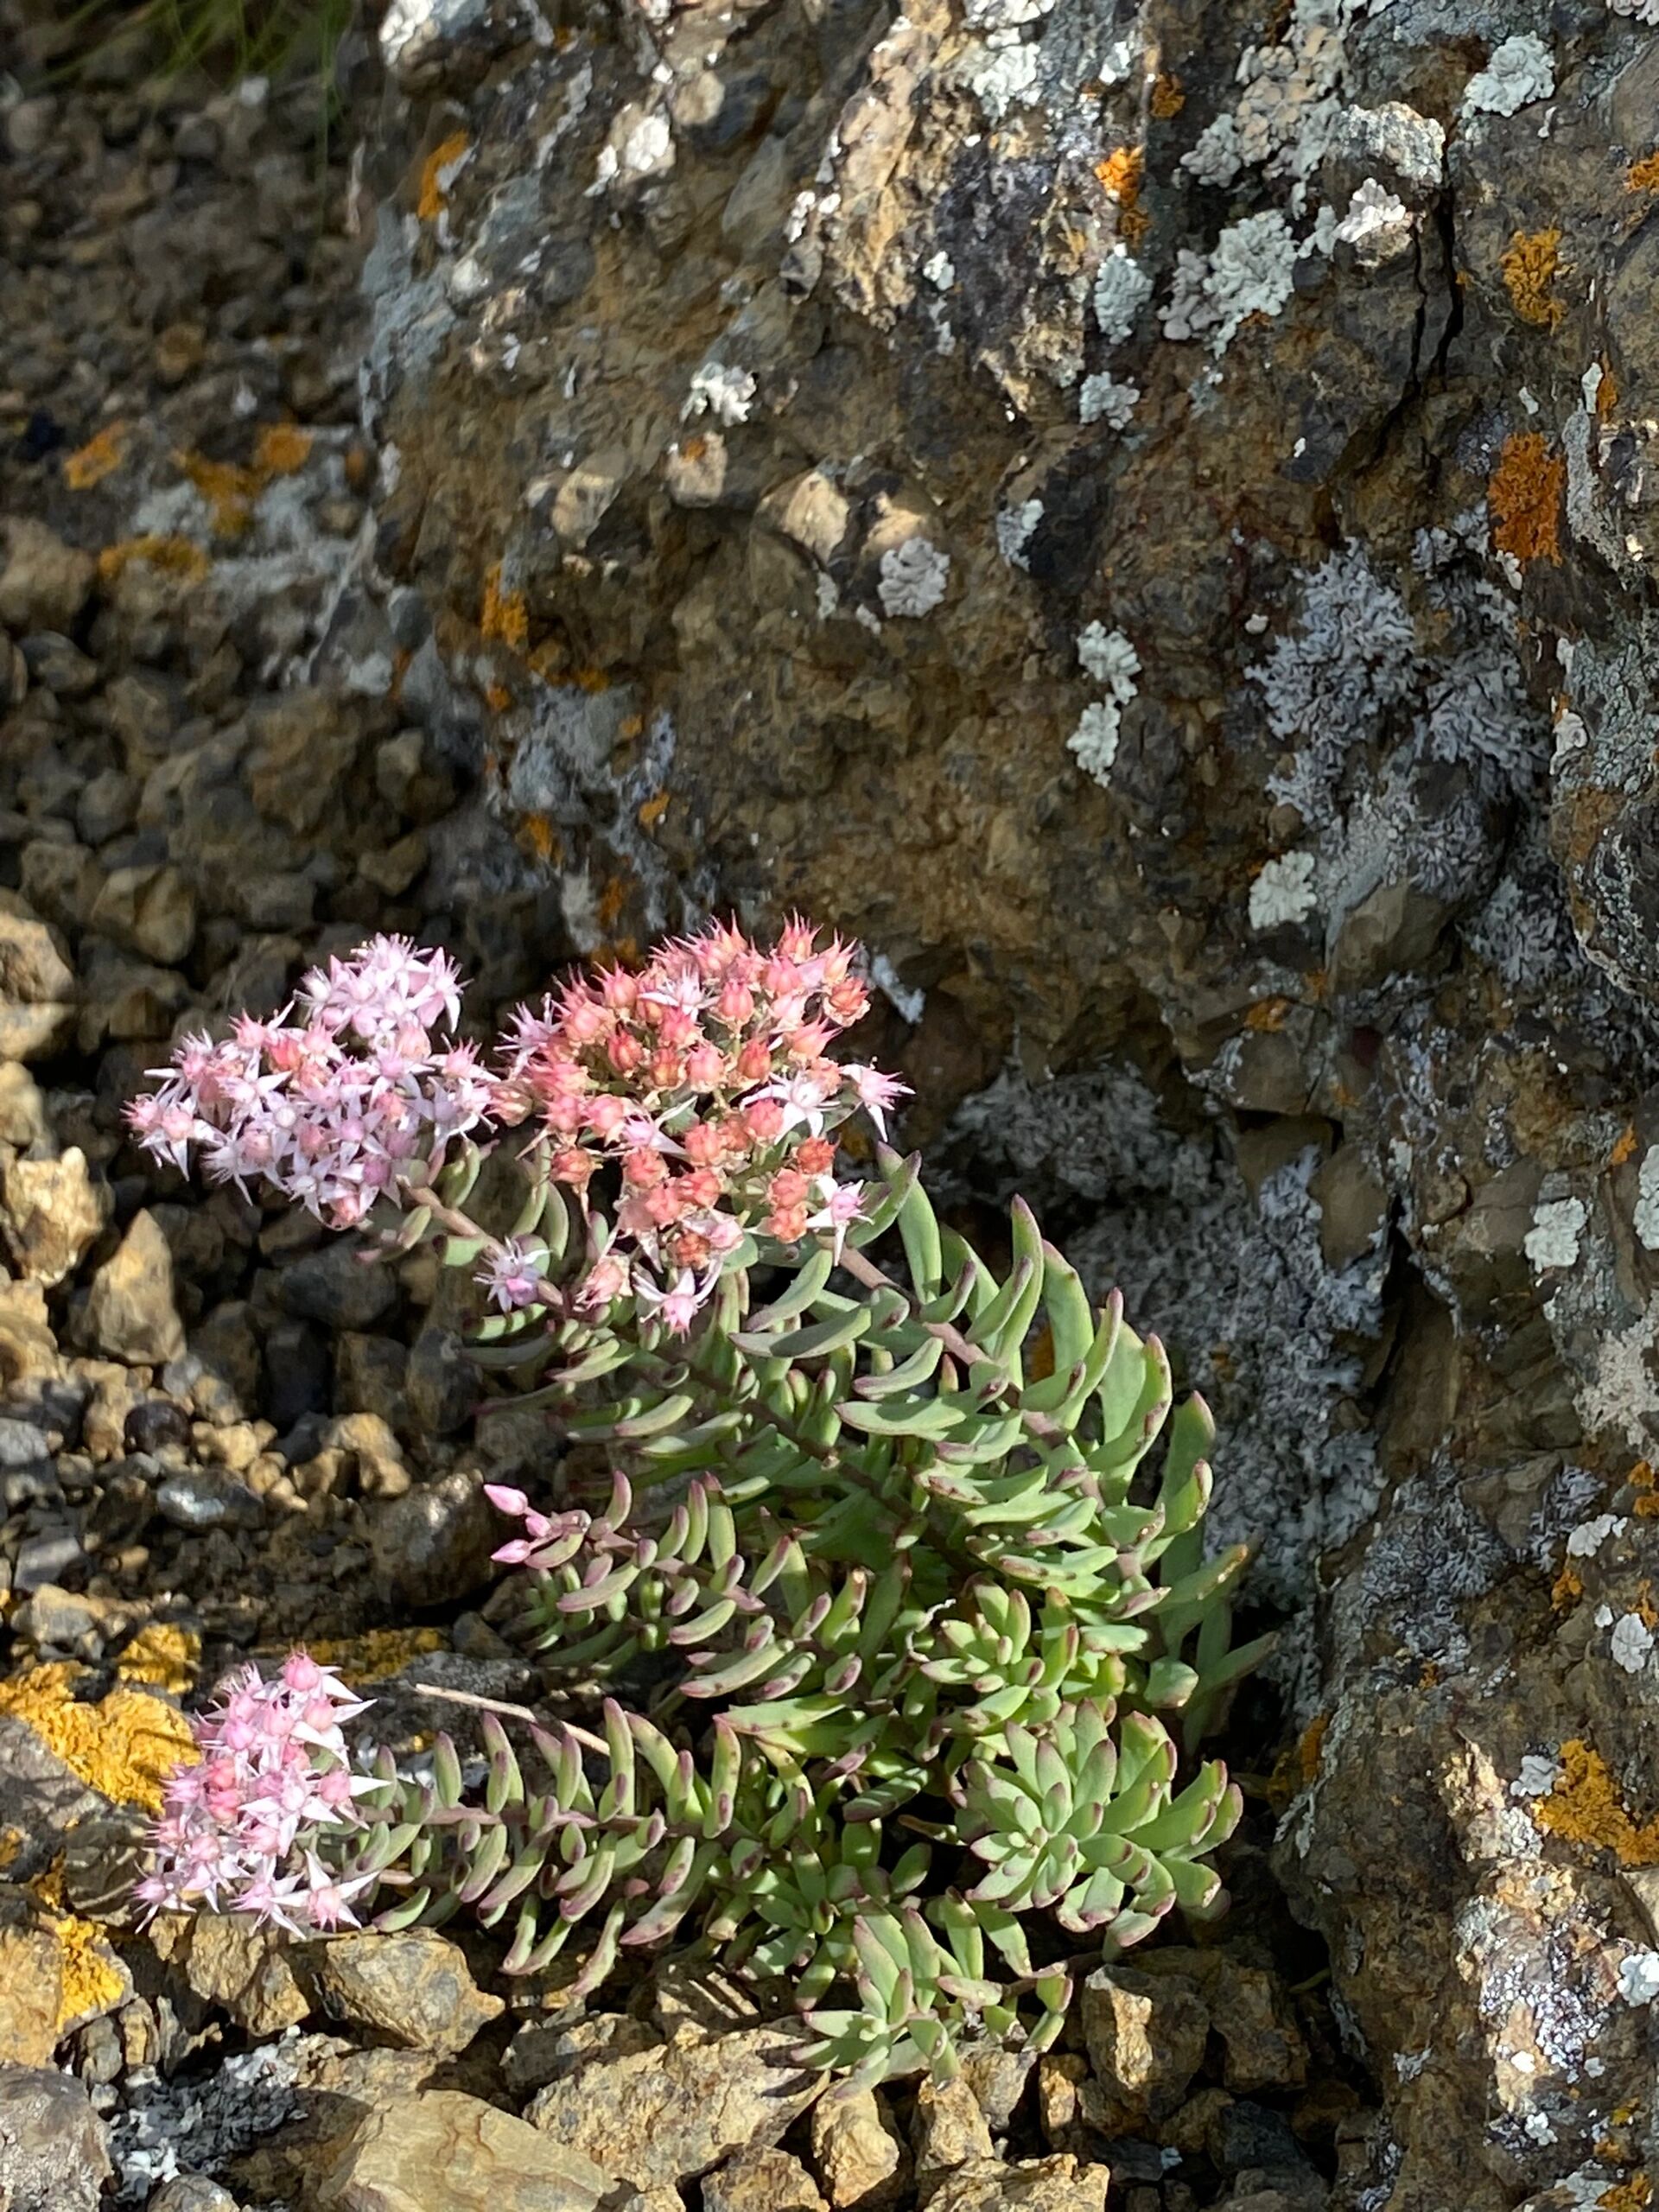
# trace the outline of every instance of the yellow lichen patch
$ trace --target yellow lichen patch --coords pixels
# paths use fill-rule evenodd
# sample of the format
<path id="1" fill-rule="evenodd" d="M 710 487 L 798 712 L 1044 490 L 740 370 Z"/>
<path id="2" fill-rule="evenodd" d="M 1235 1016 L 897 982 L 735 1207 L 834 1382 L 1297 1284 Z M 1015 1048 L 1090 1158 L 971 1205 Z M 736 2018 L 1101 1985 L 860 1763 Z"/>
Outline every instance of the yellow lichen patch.
<path id="1" fill-rule="evenodd" d="M 129 1642 L 118 1657 L 117 1670 L 120 1681 L 148 1684 L 181 1696 L 194 1686 L 200 1662 L 200 1637 L 195 1631 L 159 1621 L 143 1627 Z"/>
<path id="2" fill-rule="evenodd" d="M 590 665 L 578 669 L 575 673 L 574 680 L 578 688 L 588 693 L 594 695 L 603 693 L 611 688 L 610 678 L 602 669 Z"/>
<path id="3" fill-rule="evenodd" d="M 1488 486 L 1488 504 L 1495 522 L 1493 535 L 1496 546 L 1524 563 L 1541 557 L 1559 564 L 1558 517 L 1567 471 L 1564 456 L 1551 453 L 1542 432 L 1529 432 L 1512 435 L 1505 442 Z"/>
<path id="4" fill-rule="evenodd" d="M 1637 1462 L 1626 1478 L 1637 1494 L 1634 1502 L 1634 1510 L 1639 1517 L 1659 1517 L 1659 1478 L 1650 1463 L 1644 1459 Z"/>
<path id="5" fill-rule="evenodd" d="M 1562 233 L 1558 227 L 1530 234 L 1517 232 L 1499 258 L 1503 277 L 1516 315 L 1529 325 L 1553 329 L 1559 326 L 1566 312 L 1564 303 L 1553 296 L 1550 289 L 1560 266 L 1559 251 Z"/>
<path id="6" fill-rule="evenodd" d="M 1245 1027 L 1251 1032 L 1272 1033 L 1281 1031 L 1284 1027 L 1291 1002 L 1284 997 L 1274 997 L 1254 1002 L 1248 1010 L 1245 1019 Z"/>
<path id="7" fill-rule="evenodd" d="M 1608 1166 L 1615 1169 L 1625 1164 L 1635 1154 L 1639 1141 L 1634 1123 L 1626 1126 L 1609 1154 Z"/>
<path id="8" fill-rule="evenodd" d="M 666 791 L 660 791 L 643 802 L 637 811 L 637 818 L 640 825 L 646 830 L 652 830 L 666 812 L 671 803 L 671 794 Z"/>
<path id="9" fill-rule="evenodd" d="M 465 131 L 457 131 L 441 143 L 428 156 L 423 167 L 416 212 L 421 221 L 435 220 L 447 206 L 448 194 L 442 174 L 458 162 L 468 149 L 469 140 Z"/>
<path id="10" fill-rule="evenodd" d="M 236 537 L 245 533 L 252 520 L 253 503 L 264 485 L 259 471 L 229 462 L 214 461 L 185 449 L 174 454 L 175 462 L 209 505 L 215 533 L 224 537 Z"/>
<path id="11" fill-rule="evenodd" d="M 164 1780 L 177 1764 L 193 1763 L 199 1757 L 188 1724 L 181 1713 L 143 1689 L 118 1686 L 95 1704 L 77 1701 L 73 1685 L 86 1671 L 72 1662 L 54 1661 L 0 1682 L 0 1713 L 29 1725 L 48 1749 L 83 1782 L 116 1802 L 160 1812 Z"/>
<path id="12" fill-rule="evenodd" d="M 527 605 L 522 592 L 502 589 L 502 565 L 498 563 L 486 572 L 479 624 L 482 636 L 488 641 L 503 643 L 514 652 L 522 652 L 527 643 L 529 627 Z"/>
<path id="13" fill-rule="evenodd" d="M 315 433 L 294 423 L 275 423 L 264 426 L 257 436 L 254 451 L 254 467 L 264 479 L 296 474 L 305 464 L 315 443 Z"/>
<path id="14" fill-rule="evenodd" d="M 129 1987 L 99 1926 L 69 1910 L 64 1901 L 63 1868 L 60 1858 L 27 1886 L 44 1910 L 48 1929 L 59 1943 L 62 1987 L 56 2024 L 59 2034 L 122 2001 Z"/>
<path id="15" fill-rule="evenodd" d="M 1626 1809 L 1612 1775 L 1602 1758 L 1583 1739 L 1573 1738 L 1560 1747 L 1561 1770 L 1551 1795 L 1536 1802 L 1533 1815 L 1539 1826 L 1568 1841 L 1610 1850 L 1625 1867 L 1659 1866 L 1659 1815 L 1640 1825 Z"/>
<path id="16" fill-rule="evenodd" d="M 69 489 L 79 491 L 92 488 L 118 468 L 124 458 L 130 426 L 125 421 L 112 422 L 63 461 L 63 478 Z"/>
<path id="17" fill-rule="evenodd" d="M 1149 101 L 1150 114 L 1156 119 L 1167 120 L 1179 113 L 1185 104 L 1185 92 L 1179 76 L 1172 73 L 1160 74 L 1154 81 Z"/>
<path id="18" fill-rule="evenodd" d="M 1558 1611 L 1566 1611 L 1584 1595 L 1584 1586 L 1581 1577 L 1569 1561 L 1564 1565 L 1552 1586 L 1551 1599 L 1553 1609 Z"/>
<path id="19" fill-rule="evenodd" d="M 143 535 L 103 548 L 98 557 L 99 577 L 105 583 L 115 582 L 129 564 L 136 561 L 194 582 L 207 575 L 212 563 L 205 551 L 193 542 L 179 536 Z"/>
<path id="20" fill-rule="evenodd" d="M 512 702 L 512 696 L 510 690 L 500 683 L 492 682 L 486 686 L 483 696 L 486 704 L 493 713 L 499 714 L 505 711 Z"/>
<path id="21" fill-rule="evenodd" d="M 1626 175 L 1626 188 L 1633 192 L 1642 191 L 1659 193 L 1659 149 L 1630 166 Z"/>
<path id="22" fill-rule="evenodd" d="M 374 1630 L 353 1638 L 318 1640 L 307 1647 L 319 1663 L 337 1669 L 346 1681 L 354 1684 L 384 1680 L 399 1672 L 413 1660 L 447 1648 L 444 1634 L 434 1627 Z"/>
<path id="23" fill-rule="evenodd" d="M 0 1871 L 10 1866 L 16 1859 L 22 1847 L 25 1839 L 21 1830 L 8 1827 L 0 1830 Z"/>

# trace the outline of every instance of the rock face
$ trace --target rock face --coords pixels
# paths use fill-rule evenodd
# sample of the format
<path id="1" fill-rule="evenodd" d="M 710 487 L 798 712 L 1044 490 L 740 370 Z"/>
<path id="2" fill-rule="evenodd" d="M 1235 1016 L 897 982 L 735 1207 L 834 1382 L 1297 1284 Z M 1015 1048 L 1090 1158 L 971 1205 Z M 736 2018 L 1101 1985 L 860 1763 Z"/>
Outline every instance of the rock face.
<path id="1" fill-rule="evenodd" d="M 1649 1457 L 1659 1457 L 1659 899 L 1653 884 L 1655 267 L 1659 267 L 1659 49 L 1633 0 L 1491 10 L 1312 0 L 1287 14 L 1158 3 L 1114 16 L 1078 0 L 692 8 L 579 13 L 550 44 L 506 1 L 394 10 L 381 40 L 389 86 L 366 175 L 381 197 L 368 264 L 368 424 L 397 458 L 376 494 L 377 548 L 409 656 L 402 702 L 484 793 L 470 827 L 434 834 L 446 879 L 531 902 L 577 950 L 635 941 L 699 905 L 808 908 L 869 942 L 891 1003 L 882 1049 L 918 1086 L 912 1138 L 941 1137 L 977 1191 L 1019 1181 L 1074 1237 L 1085 1271 L 1178 1346 L 1220 1416 L 1218 1534 L 1261 1539 L 1257 1599 L 1290 1618 L 1274 1679 L 1305 1735 L 1280 1859 L 1302 1911 L 1329 1937 L 1354 2047 L 1382 2082 L 1389 2122 L 1339 2189 L 1388 2212 L 1649 2186 L 1640 2156 L 1644 1908 L 1655 1807 Z M 1180 2071 L 1179 1990 L 1124 1981 L 1096 2035 L 1124 2056 L 1123 2110 Z M 1299 2055 L 1259 1991 L 1189 1978 L 1191 2004 L 1235 2023 L 1227 2081 L 1294 2082 Z"/>
<path id="2" fill-rule="evenodd" d="M 516 2117 L 458 2092 L 434 2090 L 387 2101 L 370 2111 L 316 2186 L 318 2212 L 590 2212 L 613 2183 L 588 2162 L 550 2143 Z"/>

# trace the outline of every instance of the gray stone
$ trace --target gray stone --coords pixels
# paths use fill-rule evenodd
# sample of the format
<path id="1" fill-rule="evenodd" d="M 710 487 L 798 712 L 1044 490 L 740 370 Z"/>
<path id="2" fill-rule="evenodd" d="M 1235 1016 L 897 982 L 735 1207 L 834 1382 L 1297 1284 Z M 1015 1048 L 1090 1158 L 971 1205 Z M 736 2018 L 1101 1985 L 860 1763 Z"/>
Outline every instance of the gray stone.
<path id="1" fill-rule="evenodd" d="M 276 1287 L 284 1310 L 296 1318 L 315 1321 L 336 1329 L 365 1330 L 385 1317 L 395 1306 L 398 1295 L 397 1281 L 386 1264 L 346 1241 L 334 1240 L 321 1245 L 280 1271 Z"/>
<path id="2" fill-rule="evenodd" d="M 94 2212 L 111 2171 L 105 2128 L 79 2084 L 61 2073 L 0 2063 L 0 2199 L 10 2212 Z"/>
<path id="3" fill-rule="evenodd" d="M 258 1494 L 227 1474 L 215 1471 L 191 1470 L 168 1476 L 156 1490 L 156 1504 L 162 1517 L 177 1527 L 198 1532 L 222 1529 L 253 1529 L 264 1526 L 265 1510 Z"/>
<path id="4" fill-rule="evenodd" d="M 464 1598 L 489 1580 L 494 1573 L 490 1554 L 502 1541 L 500 1517 L 484 1496 L 476 1474 L 459 1468 L 431 1483 L 420 1484 L 378 1508 L 371 1522 L 371 1547 L 377 1583 L 389 1602 L 422 1607 Z"/>

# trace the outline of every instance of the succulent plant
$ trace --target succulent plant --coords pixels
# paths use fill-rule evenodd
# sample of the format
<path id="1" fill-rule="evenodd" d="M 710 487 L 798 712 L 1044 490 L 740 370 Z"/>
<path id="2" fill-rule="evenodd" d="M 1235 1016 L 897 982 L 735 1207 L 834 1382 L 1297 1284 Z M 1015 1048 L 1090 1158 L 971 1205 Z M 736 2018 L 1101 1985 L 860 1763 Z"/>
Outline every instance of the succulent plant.
<path id="1" fill-rule="evenodd" d="M 476 1272 L 499 1308 L 478 1325 L 474 1355 L 510 1403 L 545 1407 L 568 1447 L 543 1507 L 512 1488 L 489 1493 L 523 1529 L 497 1555 L 523 1570 L 520 1627 L 569 1719 L 531 1730 L 522 1756 L 491 1713 L 481 1789 L 440 1738 L 429 1778 L 413 1779 L 384 1753 L 372 1775 L 286 1780 L 300 1814 L 287 1821 L 258 1763 L 224 1757 L 228 1706 L 206 1733 L 213 1787 L 183 1785 L 151 1899 L 195 1902 L 204 1877 L 290 1925 L 319 1893 L 334 1925 L 359 1898 L 383 1929 L 442 1922 L 463 1909 L 510 1932 L 509 1971 L 538 1971 L 569 1947 L 582 1958 L 575 1990 L 596 1989 L 624 1955 L 673 1942 L 789 1995 L 802 2015 L 801 2056 L 865 2083 L 919 2067 L 948 2075 L 964 2039 L 1058 2035 L 1077 1964 L 1141 1941 L 1173 1907 L 1200 1917 L 1225 1903 L 1210 1856 L 1236 1823 L 1240 1795 L 1214 1761 L 1178 1772 L 1263 1641 L 1230 1648 L 1230 1608 L 1247 1549 L 1204 1554 L 1213 1423 L 1197 1396 L 1175 1408 L 1163 1348 L 1128 1326 L 1116 1294 L 1099 1309 L 1020 1200 L 1004 1276 L 935 1214 L 913 1159 L 879 1147 L 871 1181 L 838 1181 L 828 1127 L 861 1109 L 879 1120 L 902 1085 L 823 1057 L 827 1037 L 863 1008 L 849 951 L 794 924 L 771 957 L 721 930 L 568 993 L 561 1015 L 521 1016 L 494 1091 L 476 1058 L 429 1037 L 457 988 L 445 963 L 387 940 L 302 986 L 316 1010 L 308 1030 L 248 1023 L 227 1046 L 188 1039 L 166 1090 L 134 1108 L 134 1126 L 161 1157 L 201 1141 L 229 1175 L 250 1163 L 313 1207 Z M 523 1204 L 500 1234 L 470 1214 L 488 1149 L 468 1131 L 535 1111 L 548 1122 L 518 1154 Z M 296 1108 L 271 1123 L 282 1084 Z"/>

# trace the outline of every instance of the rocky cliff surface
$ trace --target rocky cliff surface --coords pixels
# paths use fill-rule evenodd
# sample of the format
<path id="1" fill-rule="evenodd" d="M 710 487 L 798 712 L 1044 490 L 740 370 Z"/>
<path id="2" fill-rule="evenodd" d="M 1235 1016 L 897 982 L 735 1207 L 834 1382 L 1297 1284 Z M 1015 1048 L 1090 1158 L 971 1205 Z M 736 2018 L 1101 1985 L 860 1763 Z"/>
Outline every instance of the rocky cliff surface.
<path id="1" fill-rule="evenodd" d="M 483 779 L 477 827 L 450 865 L 478 893 L 546 898 L 577 947 L 635 942 L 707 903 L 825 915 L 876 949 L 895 1051 L 969 1173 L 1046 1194 L 1217 1401 L 1232 1523 L 1263 1536 L 1262 1594 L 1293 1616 L 1279 1678 L 1308 1727 L 1279 1862 L 1300 1909 L 1331 1940 L 1338 2005 L 1389 2107 L 1347 2202 L 1395 2212 L 1646 2202 L 1659 1790 L 1650 1446 L 1659 1402 L 1659 898 L 1654 874 L 1659 66 L 1652 5 L 1449 0 L 1107 9 L 1087 0 L 822 0 L 542 12 L 528 0 L 397 0 L 380 28 L 388 92 L 360 181 L 373 213 L 365 416 L 381 448 L 372 565 L 388 588 L 404 702 Z"/>

